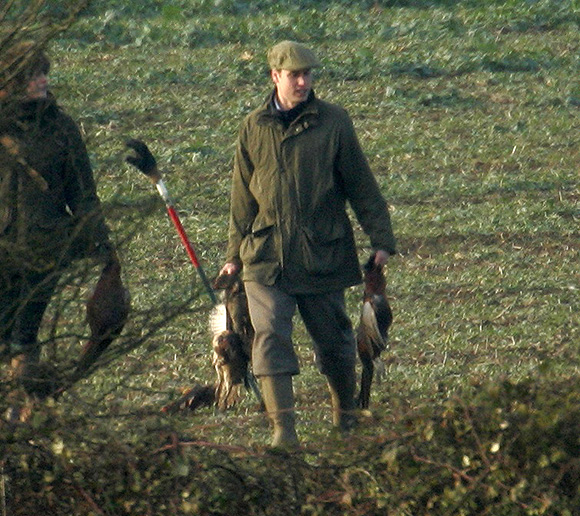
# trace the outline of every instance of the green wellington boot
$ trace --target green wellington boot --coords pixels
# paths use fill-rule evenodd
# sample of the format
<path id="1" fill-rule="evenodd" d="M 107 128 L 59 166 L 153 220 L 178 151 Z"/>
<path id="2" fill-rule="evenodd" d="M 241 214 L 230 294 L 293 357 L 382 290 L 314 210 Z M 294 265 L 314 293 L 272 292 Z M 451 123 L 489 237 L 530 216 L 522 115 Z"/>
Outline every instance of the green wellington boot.
<path id="1" fill-rule="evenodd" d="M 333 421 L 333 425 L 338 428 L 343 432 L 348 432 L 357 426 L 358 422 L 355 397 L 356 385 L 356 376 L 354 370 L 336 376 L 332 375 L 327 376 L 328 385 L 331 397 Z"/>
<path id="2" fill-rule="evenodd" d="M 295 428 L 295 420 L 294 399 L 292 381 L 292 375 L 282 374 L 280 375 L 264 376 L 260 377 L 260 384 L 263 398 L 267 414 L 273 425 L 273 436 L 271 445 L 273 448 L 292 449 L 298 449 L 299 443 Z"/>

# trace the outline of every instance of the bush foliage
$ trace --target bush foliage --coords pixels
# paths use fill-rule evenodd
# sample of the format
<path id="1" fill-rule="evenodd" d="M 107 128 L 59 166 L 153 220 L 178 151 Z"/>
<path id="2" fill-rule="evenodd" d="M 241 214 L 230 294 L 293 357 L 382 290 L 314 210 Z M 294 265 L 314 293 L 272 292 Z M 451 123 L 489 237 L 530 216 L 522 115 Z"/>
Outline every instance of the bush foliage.
<path id="1" fill-rule="evenodd" d="M 455 514 L 459 515 L 572 514 L 580 502 L 580 396 L 575 385 L 533 380 L 515 383 L 506 379 L 473 387 L 477 394 L 457 394 L 438 407 L 424 406 L 408 412 L 394 412 L 384 422 L 384 431 L 373 437 L 362 438 L 355 436 L 336 442 L 323 454 L 311 447 L 298 454 L 265 453 L 248 448 L 213 444 L 193 436 L 180 435 L 167 424 L 150 422 L 129 441 L 107 429 L 71 419 L 54 408 L 58 424 L 48 417 L 35 419 L 31 425 L 3 433 L 6 444 L 3 466 L 3 477 L 11 514 L 244 514 L 255 515 L 296 514 Z"/>

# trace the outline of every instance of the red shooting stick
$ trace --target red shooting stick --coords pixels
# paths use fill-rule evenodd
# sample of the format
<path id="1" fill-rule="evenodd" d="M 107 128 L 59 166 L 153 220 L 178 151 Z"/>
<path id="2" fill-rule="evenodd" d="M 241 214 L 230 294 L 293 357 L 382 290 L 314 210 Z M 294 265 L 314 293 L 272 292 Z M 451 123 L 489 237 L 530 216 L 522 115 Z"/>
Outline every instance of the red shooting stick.
<path id="1" fill-rule="evenodd" d="M 165 202 L 168 213 L 186 249 L 188 255 L 193 265 L 197 271 L 208 294 L 211 300 L 214 305 L 218 303 L 215 293 L 203 269 L 189 240 L 185 231 L 165 185 L 157 168 L 156 160 L 149 150 L 146 144 L 139 140 L 132 139 L 125 144 L 136 152 L 136 156 L 127 156 L 126 161 L 133 165 L 146 175 L 156 187 L 159 193 Z"/>

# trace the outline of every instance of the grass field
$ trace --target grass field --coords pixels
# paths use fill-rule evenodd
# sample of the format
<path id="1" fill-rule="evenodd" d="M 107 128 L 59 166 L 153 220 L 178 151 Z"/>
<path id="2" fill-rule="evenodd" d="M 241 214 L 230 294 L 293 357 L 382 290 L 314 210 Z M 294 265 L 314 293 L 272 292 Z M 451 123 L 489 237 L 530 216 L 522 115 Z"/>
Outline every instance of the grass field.
<path id="1" fill-rule="evenodd" d="M 31 469 L 41 461 L 24 444 L 40 431 L 59 466 L 38 480 L 45 488 L 31 500 L 57 515 L 66 502 L 54 499 L 55 478 L 70 482 L 69 500 L 81 500 L 77 514 L 228 514 L 237 503 L 248 514 L 573 514 L 580 497 L 578 482 L 565 479 L 578 470 L 579 416 L 579 206 L 580 50 L 578 2 L 570 0 L 454 1 L 347 2 L 151 1 L 94 3 L 87 15 L 51 45 L 53 92 L 84 130 L 106 215 L 120 249 L 124 278 L 132 294 L 134 315 L 103 367 L 36 418 L 32 428 L 5 435 Z M 264 454 L 270 428 L 250 396 L 224 415 L 209 409 L 163 417 L 158 410 L 184 387 L 213 381 L 207 320 L 210 304 L 151 183 L 124 162 L 126 138 L 143 138 L 155 154 L 188 233 L 209 277 L 220 270 L 226 248 L 230 177 L 235 136 L 243 116 L 263 100 L 270 88 L 265 57 L 267 48 L 281 39 L 299 39 L 316 49 L 323 64 L 314 84 L 318 96 L 347 108 L 390 207 L 399 253 L 388 266 L 388 290 L 395 316 L 389 351 L 383 354 L 387 375 L 372 393 L 372 412 L 354 437 L 344 442 L 331 433 L 329 402 L 323 377 L 315 369 L 309 338 L 297 318 L 295 340 L 303 371 L 296 381 L 300 436 L 307 454 L 301 463 Z M 51 308 L 43 336 L 52 360 L 66 368 L 86 334 L 82 303 L 98 269 L 92 268 L 92 279 L 68 285 Z M 155 462 L 171 434 L 187 444 L 163 467 Z M 8 514 L 27 514 L 12 505 L 24 499 L 7 480 Z M 118 489 L 101 476 L 108 471 L 117 482 L 115 456 L 129 481 Z M 349 312 L 356 323 L 362 289 L 348 291 Z M 370 252 L 368 241 L 357 227 L 361 263 Z M 37 485 L 24 479 L 18 487 Z"/>

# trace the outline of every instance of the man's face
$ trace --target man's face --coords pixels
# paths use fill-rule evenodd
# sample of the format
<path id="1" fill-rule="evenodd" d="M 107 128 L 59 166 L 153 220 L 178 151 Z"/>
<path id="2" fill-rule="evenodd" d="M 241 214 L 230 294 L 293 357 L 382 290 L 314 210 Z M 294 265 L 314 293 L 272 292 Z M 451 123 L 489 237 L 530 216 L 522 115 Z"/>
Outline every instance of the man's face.
<path id="1" fill-rule="evenodd" d="M 282 70 L 271 70 L 271 76 L 273 81 L 276 86 L 278 100 L 281 106 L 285 111 L 293 108 L 308 98 L 312 87 L 312 73 L 311 69 L 305 69 L 296 71 Z"/>
<path id="2" fill-rule="evenodd" d="M 26 90 L 26 97 L 30 100 L 41 99 L 47 97 L 48 87 L 48 77 L 44 71 L 39 71 L 34 74 L 29 81 Z"/>

